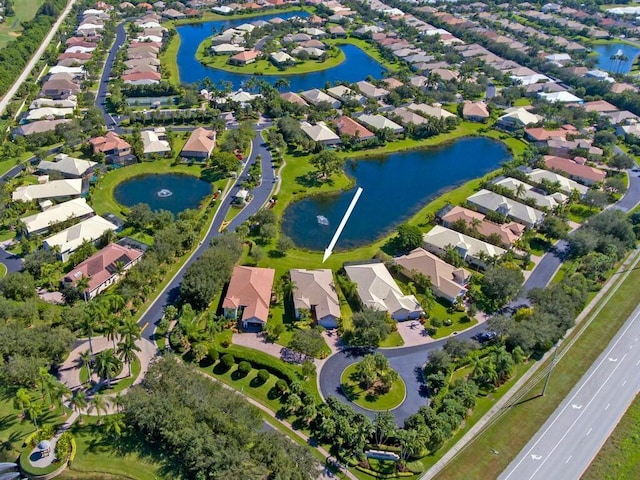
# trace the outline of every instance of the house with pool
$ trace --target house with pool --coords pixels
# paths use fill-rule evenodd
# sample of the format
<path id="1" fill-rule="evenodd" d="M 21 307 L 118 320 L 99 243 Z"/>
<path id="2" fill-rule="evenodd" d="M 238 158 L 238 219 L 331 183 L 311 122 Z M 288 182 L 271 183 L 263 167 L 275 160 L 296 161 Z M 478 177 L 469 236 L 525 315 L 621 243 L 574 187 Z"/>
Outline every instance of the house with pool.
<path id="1" fill-rule="evenodd" d="M 340 305 L 331 269 L 318 269 L 314 270 L 302 269 L 291 269 L 290 274 L 291 280 L 294 286 L 292 293 L 296 319 L 300 319 L 302 310 L 308 310 L 316 323 L 326 328 L 336 328 L 338 325 L 338 320 L 341 316 Z"/>

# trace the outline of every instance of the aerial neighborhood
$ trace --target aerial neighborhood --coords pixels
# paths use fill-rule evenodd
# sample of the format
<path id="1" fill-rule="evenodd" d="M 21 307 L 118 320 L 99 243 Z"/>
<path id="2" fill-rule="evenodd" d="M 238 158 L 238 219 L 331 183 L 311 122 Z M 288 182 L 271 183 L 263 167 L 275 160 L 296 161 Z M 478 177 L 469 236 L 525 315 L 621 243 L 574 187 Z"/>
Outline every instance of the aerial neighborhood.
<path id="1" fill-rule="evenodd" d="M 370 0 L 264 0 L 233 2 L 214 0 L 0 0 L 0 390 L 0 480 L 67 478 L 201 479 L 560 478 L 640 478 L 636 451 L 631 447 L 638 389 L 635 311 L 640 301 L 637 241 L 640 235 L 640 9 L 635 3 Z"/>

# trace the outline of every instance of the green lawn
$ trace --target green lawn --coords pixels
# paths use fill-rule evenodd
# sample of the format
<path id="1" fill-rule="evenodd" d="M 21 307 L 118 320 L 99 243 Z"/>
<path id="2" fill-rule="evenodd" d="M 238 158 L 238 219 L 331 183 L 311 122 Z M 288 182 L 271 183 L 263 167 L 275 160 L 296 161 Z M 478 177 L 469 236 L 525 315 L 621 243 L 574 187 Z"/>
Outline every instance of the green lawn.
<path id="1" fill-rule="evenodd" d="M 398 331 L 395 331 L 390 334 L 378 345 L 382 348 L 388 348 L 399 347 L 404 345 L 404 341 L 402 337 Z"/>
<path id="2" fill-rule="evenodd" d="M 640 396 L 637 396 L 617 426 L 583 476 L 581 480 L 602 480 L 635 479 L 640 478 Z"/>
<path id="3" fill-rule="evenodd" d="M 5 265 L 4 264 L 0 264 L 0 278 L 4 277 L 6 275 L 7 271 L 7 269 Z"/>
<path id="4" fill-rule="evenodd" d="M 180 80 L 179 71 L 177 63 L 177 57 L 181 42 L 181 37 L 177 34 L 172 36 L 167 45 L 165 50 L 160 55 L 160 59 L 163 76 L 171 83 L 175 85 L 180 85 Z"/>
<path id="5" fill-rule="evenodd" d="M 4 48 L 9 42 L 19 37 L 22 30 L 22 23 L 29 21 L 33 19 L 37 11 L 44 2 L 44 0 L 18 0 L 13 2 L 15 12 L 15 16 L 5 18 L 5 22 L 0 24 L 0 48 Z"/>
<path id="6" fill-rule="evenodd" d="M 164 459 L 160 453 L 154 450 L 148 443 L 131 431 L 125 431 L 123 436 L 116 441 L 112 436 L 107 436 L 103 426 L 97 424 L 98 418 L 89 416 L 82 416 L 82 424 L 76 422 L 71 430 L 76 440 L 77 450 L 76 456 L 71 465 L 61 476 L 57 477 L 62 480 L 83 479 L 121 479 L 152 480 L 168 478 L 179 478 L 167 471 Z"/>
<path id="7" fill-rule="evenodd" d="M 341 387 L 346 396 L 353 402 L 363 408 L 376 411 L 384 411 L 391 410 L 399 406 L 403 402 L 406 395 L 406 387 L 401 377 L 394 381 L 389 391 L 384 394 L 374 394 L 361 388 L 358 382 L 355 378 L 355 374 L 358 363 L 355 363 L 346 368 L 341 375 Z"/>
<path id="8" fill-rule="evenodd" d="M 542 381 L 534 386 L 523 402 L 507 411 L 501 419 L 475 440 L 473 444 L 454 459 L 436 478 L 440 480 L 448 479 L 475 479 L 496 478 L 507 466 L 552 413 L 607 345 L 640 301 L 640 291 L 636 288 L 640 279 L 640 269 L 632 271 L 616 292 L 573 346 L 557 364 L 551 377 L 547 394 L 543 397 L 536 397 L 542 391 Z M 500 455 L 488 455 L 492 448 L 499 451 Z"/>

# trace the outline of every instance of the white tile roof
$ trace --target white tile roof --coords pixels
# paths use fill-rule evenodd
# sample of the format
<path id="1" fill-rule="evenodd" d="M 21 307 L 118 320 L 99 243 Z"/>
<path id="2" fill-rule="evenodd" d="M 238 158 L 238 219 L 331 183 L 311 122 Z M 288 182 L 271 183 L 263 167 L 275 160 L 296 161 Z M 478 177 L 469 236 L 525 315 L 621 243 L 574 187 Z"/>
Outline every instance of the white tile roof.
<path id="1" fill-rule="evenodd" d="M 36 214 L 24 217 L 20 220 L 25 224 L 26 229 L 29 234 L 43 230 L 54 224 L 73 218 L 77 218 L 93 214 L 93 210 L 86 202 L 85 198 L 77 198 L 51 207 L 44 211 Z"/>
<path id="2" fill-rule="evenodd" d="M 60 246 L 60 252 L 64 254 L 75 251 L 85 241 L 94 241 L 100 238 L 106 231 L 110 230 L 114 231 L 118 228 L 113 224 L 102 217 L 98 216 L 94 216 L 82 221 L 77 224 L 43 240 L 45 244 L 50 249 L 56 246 Z"/>
<path id="3" fill-rule="evenodd" d="M 15 201 L 22 201 L 27 202 L 33 200 L 47 199 L 60 197 L 75 196 L 79 196 L 82 192 L 82 179 L 65 179 L 63 180 L 56 180 L 41 184 L 24 186 L 18 187 L 13 193 L 11 198 Z"/>

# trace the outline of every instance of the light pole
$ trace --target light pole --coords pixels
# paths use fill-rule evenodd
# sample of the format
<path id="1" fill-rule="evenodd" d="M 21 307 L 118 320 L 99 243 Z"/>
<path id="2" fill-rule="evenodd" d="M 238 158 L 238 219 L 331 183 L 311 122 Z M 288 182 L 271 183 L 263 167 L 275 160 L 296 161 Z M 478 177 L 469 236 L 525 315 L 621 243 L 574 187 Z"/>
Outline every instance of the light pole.
<path id="1" fill-rule="evenodd" d="M 542 393 L 541 395 L 544 396 L 546 392 L 549 382 L 552 371 L 556 363 L 557 359 L 558 348 L 558 344 L 556 344 L 555 347 L 554 353 L 545 381 Z"/>

